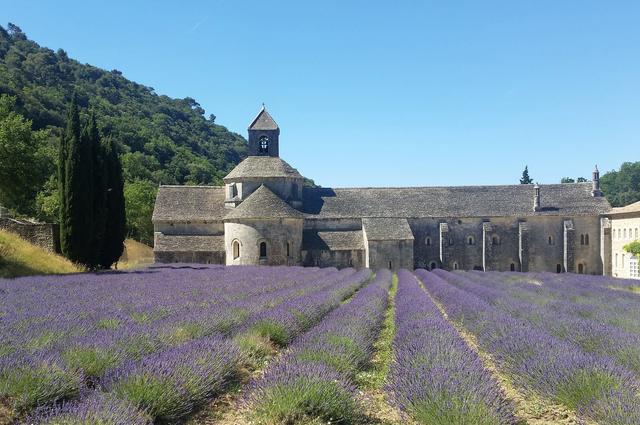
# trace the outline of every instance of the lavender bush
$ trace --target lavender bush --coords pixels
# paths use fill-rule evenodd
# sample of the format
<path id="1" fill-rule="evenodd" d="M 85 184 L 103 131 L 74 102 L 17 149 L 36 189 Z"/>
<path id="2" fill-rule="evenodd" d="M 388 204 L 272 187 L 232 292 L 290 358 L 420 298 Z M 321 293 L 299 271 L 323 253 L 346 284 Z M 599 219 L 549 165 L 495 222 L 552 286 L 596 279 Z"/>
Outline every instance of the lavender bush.
<path id="1" fill-rule="evenodd" d="M 513 424 L 514 419 L 512 406 L 505 400 L 496 381 L 486 369 L 477 354 L 470 349 L 450 323 L 446 321 L 434 303 L 419 285 L 415 277 L 409 271 L 399 271 L 398 276 L 398 289 L 396 297 L 396 334 L 393 345 L 395 358 L 390 369 L 387 390 L 392 396 L 393 403 L 418 423 L 429 424 Z"/>
<path id="2" fill-rule="evenodd" d="M 324 320 L 294 341 L 288 353 L 268 369 L 263 377 L 251 383 L 247 402 L 252 408 L 259 423 L 309 423 L 315 421 L 335 423 L 353 423 L 360 418 L 360 410 L 355 397 L 355 389 L 352 383 L 355 373 L 371 358 L 373 346 L 381 326 L 388 299 L 388 291 L 391 285 L 391 272 L 383 270 L 378 272 L 374 281 L 363 288 L 348 302 L 327 315 Z"/>
<path id="3" fill-rule="evenodd" d="M 602 424 L 615 424 L 618 416 L 625 415 L 631 423 L 640 423 L 640 408 L 636 394 L 640 389 L 640 385 L 633 375 L 607 357 L 586 353 L 575 346 L 544 331 L 495 308 L 474 295 L 454 287 L 438 276 L 448 272 L 430 273 L 419 269 L 416 273 L 433 296 L 443 304 L 449 316 L 464 326 L 475 335 L 482 348 L 492 354 L 499 367 L 510 375 L 516 385 L 538 392 L 571 409 Z"/>

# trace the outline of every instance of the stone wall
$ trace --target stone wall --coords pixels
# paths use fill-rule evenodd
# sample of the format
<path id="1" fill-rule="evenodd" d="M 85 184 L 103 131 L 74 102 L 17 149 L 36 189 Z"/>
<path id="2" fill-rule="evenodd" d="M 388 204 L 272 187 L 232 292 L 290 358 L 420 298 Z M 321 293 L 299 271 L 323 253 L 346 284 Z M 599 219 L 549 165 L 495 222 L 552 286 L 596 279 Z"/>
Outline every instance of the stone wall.
<path id="1" fill-rule="evenodd" d="M 59 228 L 57 224 L 49 223 L 31 223 L 9 218 L 0 218 L 0 229 L 14 233 L 33 244 L 51 252 L 60 253 Z"/>
<path id="2" fill-rule="evenodd" d="M 305 266 L 330 267 L 344 268 L 349 267 L 364 268 L 365 266 L 364 250 L 302 250 L 302 264 Z"/>
<path id="3" fill-rule="evenodd" d="M 226 265 L 301 265 L 301 252 L 303 219 L 267 219 L 261 220 L 241 219 L 230 222 L 225 222 L 224 226 L 226 259 Z M 234 258 L 233 246 L 234 241 L 238 241 L 240 257 Z M 266 243 L 267 254 L 265 258 L 260 256 L 260 246 L 262 242 Z M 287 243 L 289 247 L 289 255 L 287 255 Z"/>
<path id="4" fill-rule="evenodd" d="M 223 251 L 197 252 L 191 251 L 167 252 L 156 252 L 154 254 L 156 263 L 188 263 L 211 264 L 220 264 L 224 265 L 226 260 L 226 253 Z"/>

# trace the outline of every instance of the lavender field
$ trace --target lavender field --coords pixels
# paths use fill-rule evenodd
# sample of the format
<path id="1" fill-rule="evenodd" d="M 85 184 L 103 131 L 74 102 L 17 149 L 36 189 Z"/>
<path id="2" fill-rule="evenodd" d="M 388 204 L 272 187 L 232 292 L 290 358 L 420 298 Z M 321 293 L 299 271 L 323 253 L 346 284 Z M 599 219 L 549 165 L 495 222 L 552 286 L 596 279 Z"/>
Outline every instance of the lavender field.
<path id="1" fill-rule="evenodd" d="M 402 271 L 398 272 L 327 268 L 188 266 L 175 265 L 128 272 L 31 277 L 0 281 L 0 424 L 149 424 L 154 423 L 225 424 L 517 424 L 565 423 L 640 424 L 640 297 L 633 282 L 603 277 L 566 274 Z"/>

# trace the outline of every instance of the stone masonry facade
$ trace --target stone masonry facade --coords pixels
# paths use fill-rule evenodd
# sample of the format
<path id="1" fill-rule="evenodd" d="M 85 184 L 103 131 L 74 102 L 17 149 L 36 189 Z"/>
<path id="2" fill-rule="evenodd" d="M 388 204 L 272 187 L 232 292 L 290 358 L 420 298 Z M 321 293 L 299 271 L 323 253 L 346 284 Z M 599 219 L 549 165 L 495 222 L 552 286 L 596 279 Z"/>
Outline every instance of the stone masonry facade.
<path id="1" fill-rule="evenodd" d="M 225 177 L 223 186 L 160 186 L 153 217 L 155 236 L 154 252 L 158 262 L 193 262 L 244 265 L 248 264 L 386 268 L 444 268 L 450 270 L 538 271 L 596 274 L 612 274 L 611 208 L 599 188 L 599 173 L 596 167 L 591 182 L 570 184 L 449 187 L 367 188 L 304 188 L 304 177 L 279 157 L 279 128 L 264 107 L 249 127 L 249 156 Z"/>

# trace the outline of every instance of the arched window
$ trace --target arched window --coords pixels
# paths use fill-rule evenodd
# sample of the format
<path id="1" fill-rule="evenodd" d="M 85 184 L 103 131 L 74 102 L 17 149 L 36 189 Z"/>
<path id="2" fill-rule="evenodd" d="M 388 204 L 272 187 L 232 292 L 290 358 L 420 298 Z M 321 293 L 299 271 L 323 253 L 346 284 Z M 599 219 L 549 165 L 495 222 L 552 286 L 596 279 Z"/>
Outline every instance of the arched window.
<path id="1" fill-rule="evenodd" d="M 585 245 L 589 245 L 589 235 L 587 234 L 585 234 Z"/>
<path id="2" fill-rule="evenodd" d="M 468 236 L 467 239 L 468 245 L 470 245 L 470 246 L 475 244 L 475 240 L 473 236 Z"/>
<path id="3" fill-rule="evenodd" d="M 621 259 L 622 259 L 621 263 L 621 267 L 624 271 L 625 265 L 625 254 L 622 254 Z"/>
<path id="4" fill-rule="evenodd" d="M 627 228 L 623 229 L 623 238 L 626 239 L 627 237 L 627 229 L 625 229 Z"/>
<path id="5" fill-rule="evenodd" d="M 615 256 L 615 263 L 616 269 L 619 265 L 619 262 L 618 253 L 616 253 Z"/>
<path id="6" fill-rule="evenodd" d="M 430 236 L 427 236 L 425 240 L 425 242 L 426 246 L 430 246 L 432 245 L 432 241 Z"/>
<path id="7" fill-rule="evenodd" d="M 562 265 L 558 263 L 556 266 L 556 271 L 557 273 L 561 273 L 562 271 Z"/>
<path id="8" fill-rule="evenodd" d="M 458 263 L 456 262 L 453 263 L 453 268 L 454 270 L 458 270 Z"/>
<path id="9" fill-rule="evenodd" d="M 392 267 L 392 263 L 393 262 L 389 261 L 389 269 L 390 269 L 394 268 Z"/>
<path id="10" fill-rule="evenodd" d="M 286 256 L 289 257 L 291 256 L 290 251 L 290 244 L 288 241 L 286 244 Z"/>
<path id="11" fill-rule="evenodd" d="M 548 245 L 554 245 L 554 241 L 553 236 L 548 236 Z"/>
<path id="12" fill-rule="evenodd" d="M 511 263 L 510 266 L 510 271 L 513 271 L 511 272 L 515 271 L 515 263 Z"/>
<path id="13" fill-rule="evenodd" d="M 580 241 L 581 245 L 585 245 L 585 235 L 583 234 L 581 234 Z"/>
<path id="14" fill-rule="evenodd" d="M 639 232 L 638 228 L 635 228 L 635 237 L 637 240 Z"/>
<path id="15" fill-rule="evenodd" d="M 430 270 L 435 270 L 437 267 L 437 263 L 435 262 L 431 262 L 430 265 Z"/>
<path id="16" fill-rule="evenodd" d="M 267 246 L 266 242 L 261 242 L 259 246 L 259 253 L 261 258 L 266 258 L 267 256 Z"/>
<path id="17" fill-rule="evenodd" d="M 269 138 L 266 136 L 261 136 L 259 139 L 259 153 L 264 154 L 268 154 L 269 150 Z"/>
<path id="18" fill-rule="evenodd" d="M 492 238 L 492 245 L 499 245 L 500 243 L 500 239 L 498 235 L 493 235 Z"/>
<path id="19" fill-rule="evenodd" d="M 578 266 L 578 274 L 584 274 L 585 272 L 585 265 L 581 263 L 579 263 Z"/>
<path id="20" fill-rule="evenodd" d="M 233 258 L 234 260 L 239 258 L 240 256 L 240 244 L 238 240 L 234 240 L 232 243 L 232 250 Z"/>

